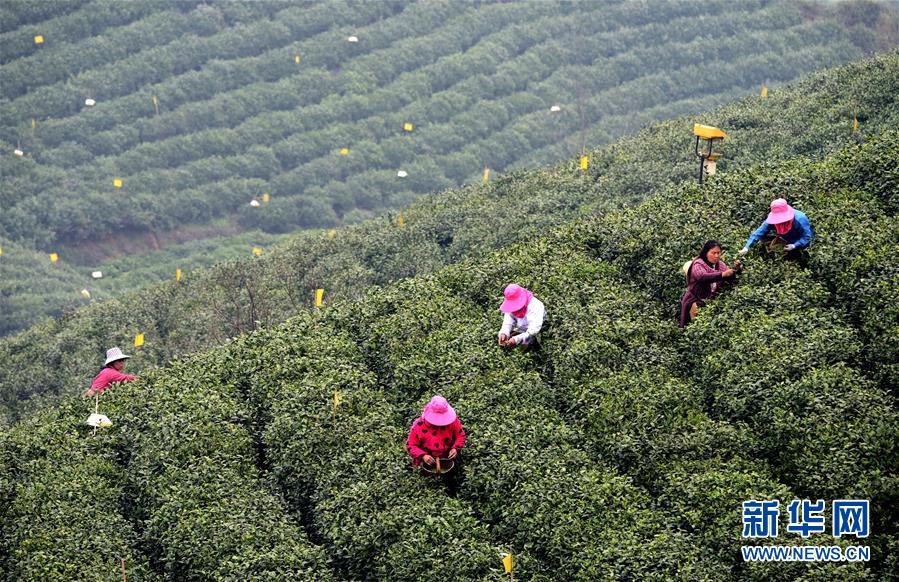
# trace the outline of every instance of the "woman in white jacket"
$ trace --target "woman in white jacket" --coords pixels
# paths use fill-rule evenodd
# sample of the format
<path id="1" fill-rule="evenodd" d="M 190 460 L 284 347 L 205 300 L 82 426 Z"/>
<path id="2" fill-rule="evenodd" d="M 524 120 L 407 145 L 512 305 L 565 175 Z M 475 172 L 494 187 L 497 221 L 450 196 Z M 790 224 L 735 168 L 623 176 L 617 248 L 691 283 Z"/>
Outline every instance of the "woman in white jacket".
<path id="1" fill-rule="evenodd" d="M 530 291 L 512 282 L 504 289 L 504 300 L 499 309 L 504 313 L 503 323 L 498 335 L 499 345 L 506 347 L 513 347 L 520 344 L 526 350 L 534 344 L 536 335 L 540 332 L 545 318 L 545 308 L 543 303 L 534 297 Z"/>

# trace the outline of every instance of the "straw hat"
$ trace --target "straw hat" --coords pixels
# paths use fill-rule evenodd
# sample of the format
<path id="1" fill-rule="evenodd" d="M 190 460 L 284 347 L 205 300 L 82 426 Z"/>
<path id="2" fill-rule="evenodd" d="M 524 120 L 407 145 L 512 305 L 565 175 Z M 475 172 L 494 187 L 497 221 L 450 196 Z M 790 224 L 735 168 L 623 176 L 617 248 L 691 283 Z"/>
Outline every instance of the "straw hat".
<path id="1" fill-rule="evenodd" d="M 104 366 L 106 366 L 113 362 L 121 360 L 130 358 L 132 356 L 125 355 L 120 348 L 114 347 L 106 351 L 107 358 Z"/>

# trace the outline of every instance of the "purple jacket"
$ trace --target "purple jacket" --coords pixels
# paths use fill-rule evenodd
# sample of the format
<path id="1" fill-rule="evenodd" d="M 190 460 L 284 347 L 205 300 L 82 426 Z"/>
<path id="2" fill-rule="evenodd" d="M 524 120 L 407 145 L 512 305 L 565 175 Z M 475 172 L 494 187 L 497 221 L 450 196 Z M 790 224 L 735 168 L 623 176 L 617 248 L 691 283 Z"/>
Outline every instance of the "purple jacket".
<path id="1" fill-rule="evenodd" d="M 680 326 L 684 327 L 690 322 L 689 313 L 693 304 L 698 303 L 701 307 L 707 299 L 711 299 L 717 292 L 723 279 L 723 272 L 729 267 L 721 260 L 713 267 L 697 257 L 692 263 L 687 276 L 688 286 L 681 300 Z"/>
<path id="2" fill-rule="evenodd" d="M 688 285 L 687 292 L 697 299 L 704 301 L 713 297 L 717 292 L 723 278 L 722 273 L 729 268 L 722 260 L 718 261 L 715 267 L 709 266 L 706 262 L 701 259 L 695 259 L 692 264 L 688 276 Z"/>

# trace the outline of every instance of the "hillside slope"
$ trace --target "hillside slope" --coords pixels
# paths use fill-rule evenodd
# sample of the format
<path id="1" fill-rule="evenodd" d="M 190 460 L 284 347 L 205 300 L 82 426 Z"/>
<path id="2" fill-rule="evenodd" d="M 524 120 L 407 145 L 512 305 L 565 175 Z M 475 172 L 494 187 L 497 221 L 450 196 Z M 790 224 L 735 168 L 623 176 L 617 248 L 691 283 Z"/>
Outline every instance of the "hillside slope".
<path id="1" fill-rule="evenodd" d="M 802 155 L 814 158 L 842 144 L 853 143 L 868 131 L 899 125 L 899 51 L 813 76 L 762 99 L 752 98 L 696 118 L 675 120 L 653 125 L 618 143 L 589 152 L 590 165 L 586 172 L 579 171 L 577 159 L 546 169 L 515 172 L 495 182 L 446 192 L 421 201 L 404 211 L 404 228 L 397 227 L 396 215 L 341 229 L 333 238 L 320 232 L 299 235 L 288 244 L 260 257 L 224 264 L 206 272 L 194 273 L 179 285 L 173 281 L 109 302 L 93 305 L 0 342 L 0 400 L 7 418 L 15 419 L 35 396 L 74 393 L 89 383 L 99 357 L 110 344 L 129 345 L 137 333 L 145 333 L 146 345 L 135 353 L 134 368 L 144 369 L 216 344 L 244 332 L 271 325 L 312 306 L 313 290 L 324 287 L 326 304 L 342 298 L 360 297 L 370 286 L 437 270 L 445 265 L 537 236 L 549 227 L 590 211 L 608 211 L 638 202 L 650 192 L 692 178 L 695 168 L 689 129 L 694 121 L 719 125 L 730 133 L 719 168 L 723 174 L 767 160 Z M 852 134 L 853 115 L 859 116 L 861 134 Z"/>
<path id="2" fill-rule="evenodd" d="M 360 299 L 304 314 L 186 361 L 175 362 L 105 396 L 100 406 L 117 424 L 96 437 L 77 427 L 90 407 L 74 396 L 0 434 L 0 503 L 8 571 L 18 578 L 63 579 L 114 572 L 121 554 L 149 577 L 200 579 L 278 577 L 426 579 L 438 571 L 459 579 L 501 579 L 500 550 L 514 553 L 519 577 L 565 579 L 855 580 L 887 578 L 899 564 L 897 358 L 899 273 L 889 259 L 899 248 L 897 152 L 899 132 L 891 128 L 816 160 L 804 157 L 758 164 L 697 184 L 687 183 L 661 190 L 635 208 L 583 218 L 498 252 L 366 292 Z M 739 554 L 741 501 L 772 498 L 871 499 L 871 563 L 743 563 Z M 756 225 L 773 195 L 785 195 L 812 218 L 818 236 L 807 268 L 757 248 L 747 257 L 745 273 L 682 334 L 675 323 L 682 264 L 708 236 L 722 240 L 727 260 Z M 457 408 L 469 435 L 463 485 L 456 495 L 408 470 L 403 443 L 408 425 L 435 391 L 446 395 Z M 511 279 L 526 285 L 548 304 L 549 321 L 536 352 L 503 351 L 495 342 L 499 290 Z M 840 545 L 856 542 L 820 534 L 779 543 Z M 87 479 L 80 467 L 97 467 L 101 479 Z M 99 537 L 89 533 L 97 521 L 109 525 Z M 91 504 L 68 494 L 85 490 Z"/>
<path id="3" fill-rule="evenodd" d="M 43 295 L 14 300 L 39 308 L 14 317 L 30 323 L 63 310 L 59 297 L 75 297 L 107 259 L 173 245 L 188 232 L 204 237 L 255 229 L 275 233 L 348 224 L 407 204 L 422 195 L 479 179 L 485 165 L 494 172 L 556 162 L 626 134 L 651 121 L 701 111 L 822 68 L 848 62 L 899 43 L 896 11 L 890 4 L 856 1 L 831 5 L 780 1 L 635 3 L 618 1 L 457 3 L 446 0 L 298 4 L 289 2 L 144 2 L 134 7 L 114 0 L 69 3 L 51 14 L 34 3 L 14 4 L 0 38 L 0 235 L 41 254 L 55 252 L 82 274 L 82 283 L 63 287 L 39 268 L 15 276 Z M 182 254 L 185 271 L 204 264 L 202 254 Z M 271 202 L 254 209 L 248 202 L 269 193 Z M 163 270 L 152 255 L 147 270 Z M 117 285 L 138 288 L 142 282 L 131 280 Z"/>

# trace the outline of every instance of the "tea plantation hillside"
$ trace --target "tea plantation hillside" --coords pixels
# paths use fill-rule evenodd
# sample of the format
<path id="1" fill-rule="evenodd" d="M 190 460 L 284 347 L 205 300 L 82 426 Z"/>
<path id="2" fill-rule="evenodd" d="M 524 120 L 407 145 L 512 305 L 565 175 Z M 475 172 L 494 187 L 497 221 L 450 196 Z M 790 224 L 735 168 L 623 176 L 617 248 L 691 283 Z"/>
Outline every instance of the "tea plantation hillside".
<path id="1" fill-rule="evenodd" d="M 25 409 L 41 407 L 41 394 L 52 402 L 57 395 L 81 391 L 95 374 L 97 358 L 111 345 L 130 346 L 136 334 L 144 333 L 146 344 L 136 351 L 131 368 L 141 370 L 222 342 L 247 331 L 275 324 L 312 306 L 315 288 L 323 288 L 325 305 L 342 298 L 358 298 L 371 286 L 434 271 L 446 265 L 541 235 L 546 229 L 586 213 L 618 209 L 636 203 L 654 190 L 693 179 L 696 168 L 690 132 L 694 120 L 726 128 L 729 135 L 719 169 L 724 174 L 765 161 L 801 155 L 813 158 L 883 128 L 899 126 L 899 52 L 892 53 L 815 75 L 793 85 L 770 93 L 767 99 L 754 97 L 695 118 L 674 120 L 652 125 L 630 137 L 588 153 L 589 169 L 581 171 L 577 159 L 550 168 L 513 172 L 496 181 L 444 192 L 403 210 L 403 228 L 398 225 L 399 214 L 370 220 L 334 233 L 305 233 L 260 256 L 223 264 L 208 271 L 187 272 L 180 284 L 172 281 L 123 298 L 90 306 L 0 341 L 0 419 L 15 420 Z M 853 119 L 859 118 L 859 132 L 853 132 Z"/>
<path id="2" fill-rule="evenodd" d="M 12 275 L 33 293 L 10 301 L 18 310 L 0 332 L 9 333 L 81 301 L 80 289 L 92 284 L 89 273 L 122 254 L 139 255 L 183 241 L 260 229 L 270 234 L 339 226 L 405 206 L 421 195 L 481 179 L 485 166 L 492 172 L 557 162 L 614 139 L 653 120 L 694 113 L 794 79 L 811 71 L 851 61 L 899 45 L 899 21 L 894 4 L 859 0 L 837 3 L 777 1 L 713 2 L 531 1 L 461 3 L 447 0 L 361 2 L 338 0 L 323 3 L 73 0 L 50 10 L 41 2 L 5 2 L 0 23 L 0 237 L 13 242 L 8 252 L 58 253 L 60 261 L 51 268 L 81 273 L 81 284 L 68 284 L 39 265 Z M 144 277 L 95 287 L 95 299 L 172 276 L 165 256 L 145 257 Z M 205 253 L 180 253 L 183 270 L 205 265 Z"/>
<path id="3" fill-rule="evenodd" d="M 899 248 L 898 130 L 874 132 L 818 161 L 804 156 L 761 163 L 715 177 L 702 187 L 689 182 L 662 189 L 636 207 L 576 220 L 494 253 L 368 291 L 354 301 L 341 301 L 152 372 L 104 396 L 100 407 L 116 424 L 94 436 L 82 424 L 90 405 L 72 396 L 0 433 L 2 552 L 10 579 L 112 578 L 125 557 L 130 573 L 144 579 L 434 579 L 504 579 L 499 553 L 513 552 L 519 579 L 880 580 L 892 576 L 899 565 L 899 412 L 896 405 L 899 272 L 891 260 Z M 870 498 L 872 560 L 868 563 L 744 563 L 740 557 L 742 500 Z M 682 333 L 675 324 L 682 265 L 708 236 L 721 239 L 728 261 L 776 195 L 785 195 L 814 220 L 817 236 L 807 267 L 758 249 L 747 256 L 745 272 Z M 433 393 L 445 394 L 456 407 L 468 433 L 464 479 L 456 495 L 409 470 L 404 445 L 407 428 Z M 506 351 L 496 345 L 500 290 L 511 279 L 526 285 L 547 303 L 549 318 L 536 352 Z M 788 537 L 791 544 L 849 545 L 828 534 Z"/>

